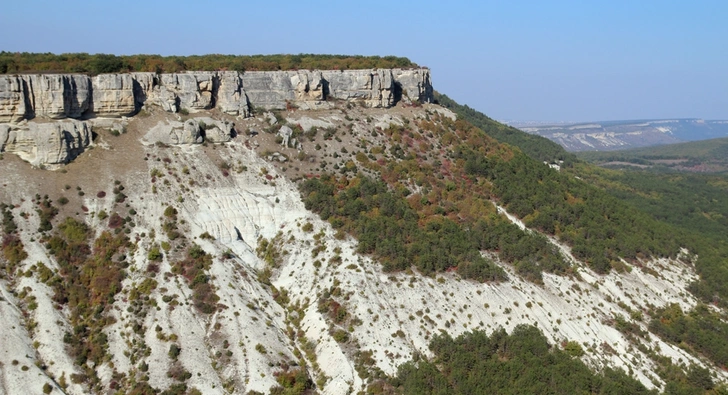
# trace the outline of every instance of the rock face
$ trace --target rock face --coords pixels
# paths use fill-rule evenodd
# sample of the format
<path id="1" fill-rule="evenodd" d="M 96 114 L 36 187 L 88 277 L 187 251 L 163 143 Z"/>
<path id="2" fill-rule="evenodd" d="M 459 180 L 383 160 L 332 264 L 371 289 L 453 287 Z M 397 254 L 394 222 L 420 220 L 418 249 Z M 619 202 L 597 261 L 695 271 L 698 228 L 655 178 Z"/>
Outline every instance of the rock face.
<path id="1" fill-rule="evenodd" d="M 243 88 L 251 105 L 258 108 L 267 109 L 283 109 L 293 106 L 304 109 L 313 109 L 319 107 L 326 107 L 324 87 L 326 83 L 323 79 L 322 72 L 318 71 L 279 71 L 247 72 L 242 75 Z"/>
<path id="2" fill-rule="evenodd" d="M 90 82 L 88 76 L 77 74 L 68 75 L 64 74 L 51 74 L 47 75 L 23 75 L 25 100 L 30 103 L 30 108 L 26 107 L 26 118 L 29 111 L 34 116 L 54 119 L 69 118 L 79 118 L 89 107 L 90 97 Z"/>
<path id="3" fill-rule="evenodd" d="M 160 83 L 161 87 L 158 91 L 159 99 L 165 104 L 161 105 L 168 111 L 175 112 L 182 109 L 192 112 L 212 108 L 215 94 L 217 89 L 218 82 L 217 73 L 213 72 L 188 72 L 190 73 L 170 74 L 162 74 L 160 78 Z"/>
<path id="4" fill-rule="evenodd" d="M 205 141 L 212 143 L 225 143 L 230 141 L 236 134 L 233 123 L 225 121 L 220 121 L 207 117 L 202 117 L 200 118 L 194 118 L 192 121 L 196 122 L 200 131 L 200 133 Z"/>
<path id="5" fill-rule="evenodd" d="M 0 122 L 15 122 L 36 117 L 52 119 L 133 116 L 144 104 L 155 104 L 170 112 L 184 111 L 193 112 L 215 108 L 230 115 L 249 116 L 251 106 L 263 109 L 284 109 L 293 107 L 304 109 L 328 108 L 332 106 L 331 99 L 359 102 L 368 107 L 391 107 L 401 100 L 427 102 L 433 100 L 429 69 L 373 69 L 369 70 L 321 71 L 316 70 L 280 71 L 253 71 L 242 73 L 234 71 L 173 73 L 157 75 L 153 73 L 103 74 L 92 77 L 78 74 L 0 75 Z"/>
<path id="6" fill-rule="evenodd" d="M 242 73 L 235 71 L 191 72 L 164 74 L 148 73 L 102 74 L 92 77 L 74 74 L 0 75 L 0 123 L 19 123 L 32 118 L 63 119 L 115 118 L 133 116 L 145 105 L 157 105 L 169 112 L 196 112 L 215 108 L 229 115 L 249 117 L 252 108 L 268 110 L 297 108 L 304 109 L 332 108 L 336 100 L 356 102 L 366 107 L 379 108 L 391 107 L 399 102 L 428 102 L 433 100 L 429 69 L 369 69 L 370 70 L 341 70 L 253 71 Z M 0 151 L 13 152 L 35 165 L 50 165 L 66 163 L 80 153 L 91 141 L 89 128 L 84 122 L 63 122 L 53 123 L 29 123 L 23 126 L 13 127 L 0 125 Z M 161 123 L 147 133 L 145 140 L 150 143 L 178 144 L 221 143 L 229 141 L 235 134 L 233 124 L 204 118 L 182 122 Z M 286 145 L 299 146 L 290 133 L 284 137 Z"/>
<path id="7" fill-rule="evenodd" d="M 241 74 L 237 72 L 234 71 L 230 72 L 219 72 L 219 85 L 217 93 L 217 100 L 216 105 L 222 112 L 233 115 L 239 115 L 245 117 L 250 116 L 249 109 L 248 100 L 242 84 Z"/>
<path id="8" fill-rule="evenodd" d="M 93 77 L 93 98 L 92 111 L 96 116 L 105 117 L 116 117 L 133 115 L 137 111 L 134 88 L 134 77 L 130 74 L 104 74 Z"/>
<path id="9" fill-rule="evenodd" d="M 411 69 L 407 70 L 401 69 L 393 69 L 392 72 L 396 87 L 401 91 L 401 96 L 403 100 L 426 102 L 431 102 L 433 99 L 433 88 L 431 83 L 429 70 L 425 69 Z"/>
<path id="10" fill-rule="evenodd" d="M 23 80 L 17 76 L 2 75 L 0 78 L 0 122 L 17 122 L 21 120 L 25 117 L 26 110 L 25 101 L 25 96 L 23 86 Z"/>
<path id="11" fill-rule="evenodd" d="M 341 71 L 328 71 L 324 72 L 324 77 L 328 83 L 327 95 L 335 99 L 346 100 L 360 100 L 364 102 L 367 107 L 389 107 L 394 104 L 399 100 L 394 94 L 395 90 L 395 84 L 393 80 L 391 70 L 356 70 L 347 72 Z"/>
<path id="12" fill-rule="evenodd" d="M 7 125 L 0 125 L 0 151 L 15 153 L 24 160 L 36 166 L 63 164 L 67 163 L 85 150 L 92 142 L 92 134 L 86 122 L 71 120 L 62 122 L 46 123 L 30 123 L 24 128 L 12 129 Z"/>

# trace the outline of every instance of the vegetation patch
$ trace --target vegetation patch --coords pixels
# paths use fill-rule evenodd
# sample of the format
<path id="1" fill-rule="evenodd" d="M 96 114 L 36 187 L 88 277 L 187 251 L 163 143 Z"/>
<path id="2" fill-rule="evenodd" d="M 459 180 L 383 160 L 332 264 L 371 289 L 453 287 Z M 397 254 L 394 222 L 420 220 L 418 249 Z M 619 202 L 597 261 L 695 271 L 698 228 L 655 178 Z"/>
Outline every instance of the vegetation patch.
<path id="1" fill-rule="evenodd" d="M 574 356 L 574 346 L 566 351 L 550 346 L 541 332 L 535 327 L 522 325 L 515 328 L 509 336 L 502 327 L 489 336 L 482 331 L 468 332 L 453 340 L 449 335 L 436 335 L 430 343 L 430 348 L 436 357 L 431 361 L 420 360 L 400 365 L 396 378 L 390 381 L 391 388 L 395 393 L 412 394 L 477 394 L 481 393 L 522 394 L 560 393 L 564 394 L 591 393 L 651 394 L 643 385 L 620 370 L 606 369 L 600 373 L 596 373 Z M 383 389 L 382 382 L 374 386 Z"/>
<path id="2" fill-rule="evenodd" d="M 193 291 L 193 298 L 194 306 L 201 312 L 205 314 L 210 314 L 215 312 L 217 303 L 220 299 L 216 294 L 213 286 L 210 282 L 210 277 L 207 272 L 212 264 L 212 256 L 206 253 L 200 246 L 194 244 L 187 249 L 186 258 L 173 264 L 172 272 L 182 276 L 186 279 L 189 286 Z"/>

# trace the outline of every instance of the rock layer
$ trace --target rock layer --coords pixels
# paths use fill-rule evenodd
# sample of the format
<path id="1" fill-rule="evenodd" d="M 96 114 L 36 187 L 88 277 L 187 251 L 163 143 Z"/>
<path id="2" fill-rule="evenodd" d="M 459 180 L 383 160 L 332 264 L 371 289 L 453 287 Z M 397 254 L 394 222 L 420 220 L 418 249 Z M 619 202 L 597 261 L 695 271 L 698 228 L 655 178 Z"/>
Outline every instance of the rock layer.
<path id="1" fill-rule="evenodd" d="M 146 73 L 102 74 L 91 77 L 75 74 L 0 75 L 0 123 L 19 123 L 23 126 L 0 125 L 0 152 L 12 152 L 36 166 L 67 163 L 84 150 L 91 142 L 90 128 L 85 122 L 67 121 L 52 123 L 23 122 L 32 118 L 61 119 L 115 118 L 135 115 L 144 105 L 156 105 L 170 112 L 194 112 L 216 108 L 229 115 L 248 117 L 252 108 L 269 110 L 297 108 L 304 109 L 331 108 L 337 100 L 357 102 L 366 107 L 387 108 L 400 102 L 430 102 L 433 94 L 429 69 L 371 69 L 340 71 L 336 70 L 256 71 L 241 73 L 236 71 L 190 72 L 167 74 Z M 185 122 L 163 123 L 150 130 L 146 137 L 150 143 L 178 144 L 221 143 L 229 141 L 234 135 L 233 124 L 199 117 Z M 298 145 L 292 139 L 291 146 Z"/>
<path id="2" fill-rule="evenodd" d="M 229 115 L 249 116 L 251 107 L 266 109 L 283 109 L 293 107 L 305 109 L 326 108 L 332 106 L 331 99 L 357 101 L 368 107 L 389 107 L 401 100 L 427 102 L 433 100 L 429 69 L 372 69 L 368 70 L 322 71 L 314 70 L 249 72 L 241 73 L 234 71 L 204 72 L 190 72 L 167 74 L 143 73 L 103 74 L 92 77 L 80 74 L 0 75 L 0 122 L 16 122 L 37 117 L 49 119 L 132 116 L 145 104 L 157 105 L 170 112 L 187 111 L 192 112 L 216 108 Z"/>

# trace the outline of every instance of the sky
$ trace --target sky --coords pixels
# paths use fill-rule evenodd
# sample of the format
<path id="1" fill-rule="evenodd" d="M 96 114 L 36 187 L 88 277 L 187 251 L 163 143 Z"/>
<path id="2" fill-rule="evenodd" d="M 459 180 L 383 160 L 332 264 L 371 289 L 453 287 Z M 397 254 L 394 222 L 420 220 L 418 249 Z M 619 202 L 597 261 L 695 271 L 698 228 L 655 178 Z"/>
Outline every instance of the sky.
<path id="1" fill-rule="evenodd" d="M 589 121 L 672 118 L 728 119 L 728 1 L 697 0 L 583 1 L 380 1 L 352 2 L 330 1 L 285 1 L 175 0 L 79 1 L 4 0 L 0 17 L 0 51 L 25 52 L 187 55 L 215 53 L 228 54 L 291 54 L 306 53 L 403 56 L 431 70 L 434 89 L 497 120 L 540 121 Z"/>

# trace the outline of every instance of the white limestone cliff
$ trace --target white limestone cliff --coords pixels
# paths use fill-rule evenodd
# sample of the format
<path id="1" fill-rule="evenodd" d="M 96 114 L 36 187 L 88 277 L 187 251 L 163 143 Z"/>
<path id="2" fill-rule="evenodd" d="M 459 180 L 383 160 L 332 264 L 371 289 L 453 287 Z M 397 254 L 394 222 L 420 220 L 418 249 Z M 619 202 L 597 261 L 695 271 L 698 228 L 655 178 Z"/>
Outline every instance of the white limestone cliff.
<path id="1" fill-rule="evenodd" d="M 0 122 L 20 122 L 25 116 L 26 112 L 25 97 L 23 85 L 23 81 L 19 76 L 2 75 L 0 78 Z"/>
<path id="2" fill-rule="evenodd" d="M 427 102 L 433 100 L 429 69 L 371 69 L 367 70 L 343 70 L 253 71 L 242 73 L 234 71 L 198 71 L 164 74 L 147 73 L 103 74 L 92 77 L 80 74 L 0 75 L 0 122 L 18 122 L 24 119 L 44 118 L 48 119 L 133 116 L 144 104 L 157 105 L 170 112 L 185 110 L 189 112 L 218 108 L 224 113 L 246 117 L 250 115 L 250 107 L 266 109 L 284 109 L 292 107 L 304 109 L 329 108 L 331 99 L 362 102 L 366 107 L 385 108 L 395 105 L 399 100 Z"/>
<path id="3" fill-rule="evenodd" d="M 64 119 L 115 118 L 133 116 L 144 106 L 155 105 L 169 112 L 196 112 L 215 108 L 226 114 L 245 118 L 251 115 L 251 109 L 321 109 L 333 107 L 336 100 L 355 102 L 370 108 L 389 108 L 401 100 L 406 103 L 432 101 L 432 91 L 429 69 L 369 69 L 365 70 L 342 70 L 253 71 L 242 73 L 235 71 L 189 72 L 165 74 L 145 73 L 102 74 L 91 77 L 79 74 L 0 75 L 0 123 L 16 123 L 31 120 L 27 126 L 6 128 L 0 152 L 13 152 L 37 166 L 67 163 L 90 143 L 65 143 L 79 135 L 90 136 L 87 125 L 80 129 L 73 123 L 64 122 L 56 125 L 35 124 L 34 119 Z M 194 144 L 206 141 L 217 143 L 228 142 L 233 134 L 232 125 L 216 122 L 205 124 L 210 128 L 201 130 L 197 121 L 188 124 L 159 124 L 149 136 L 149 141 L 167 144 Z"/>

